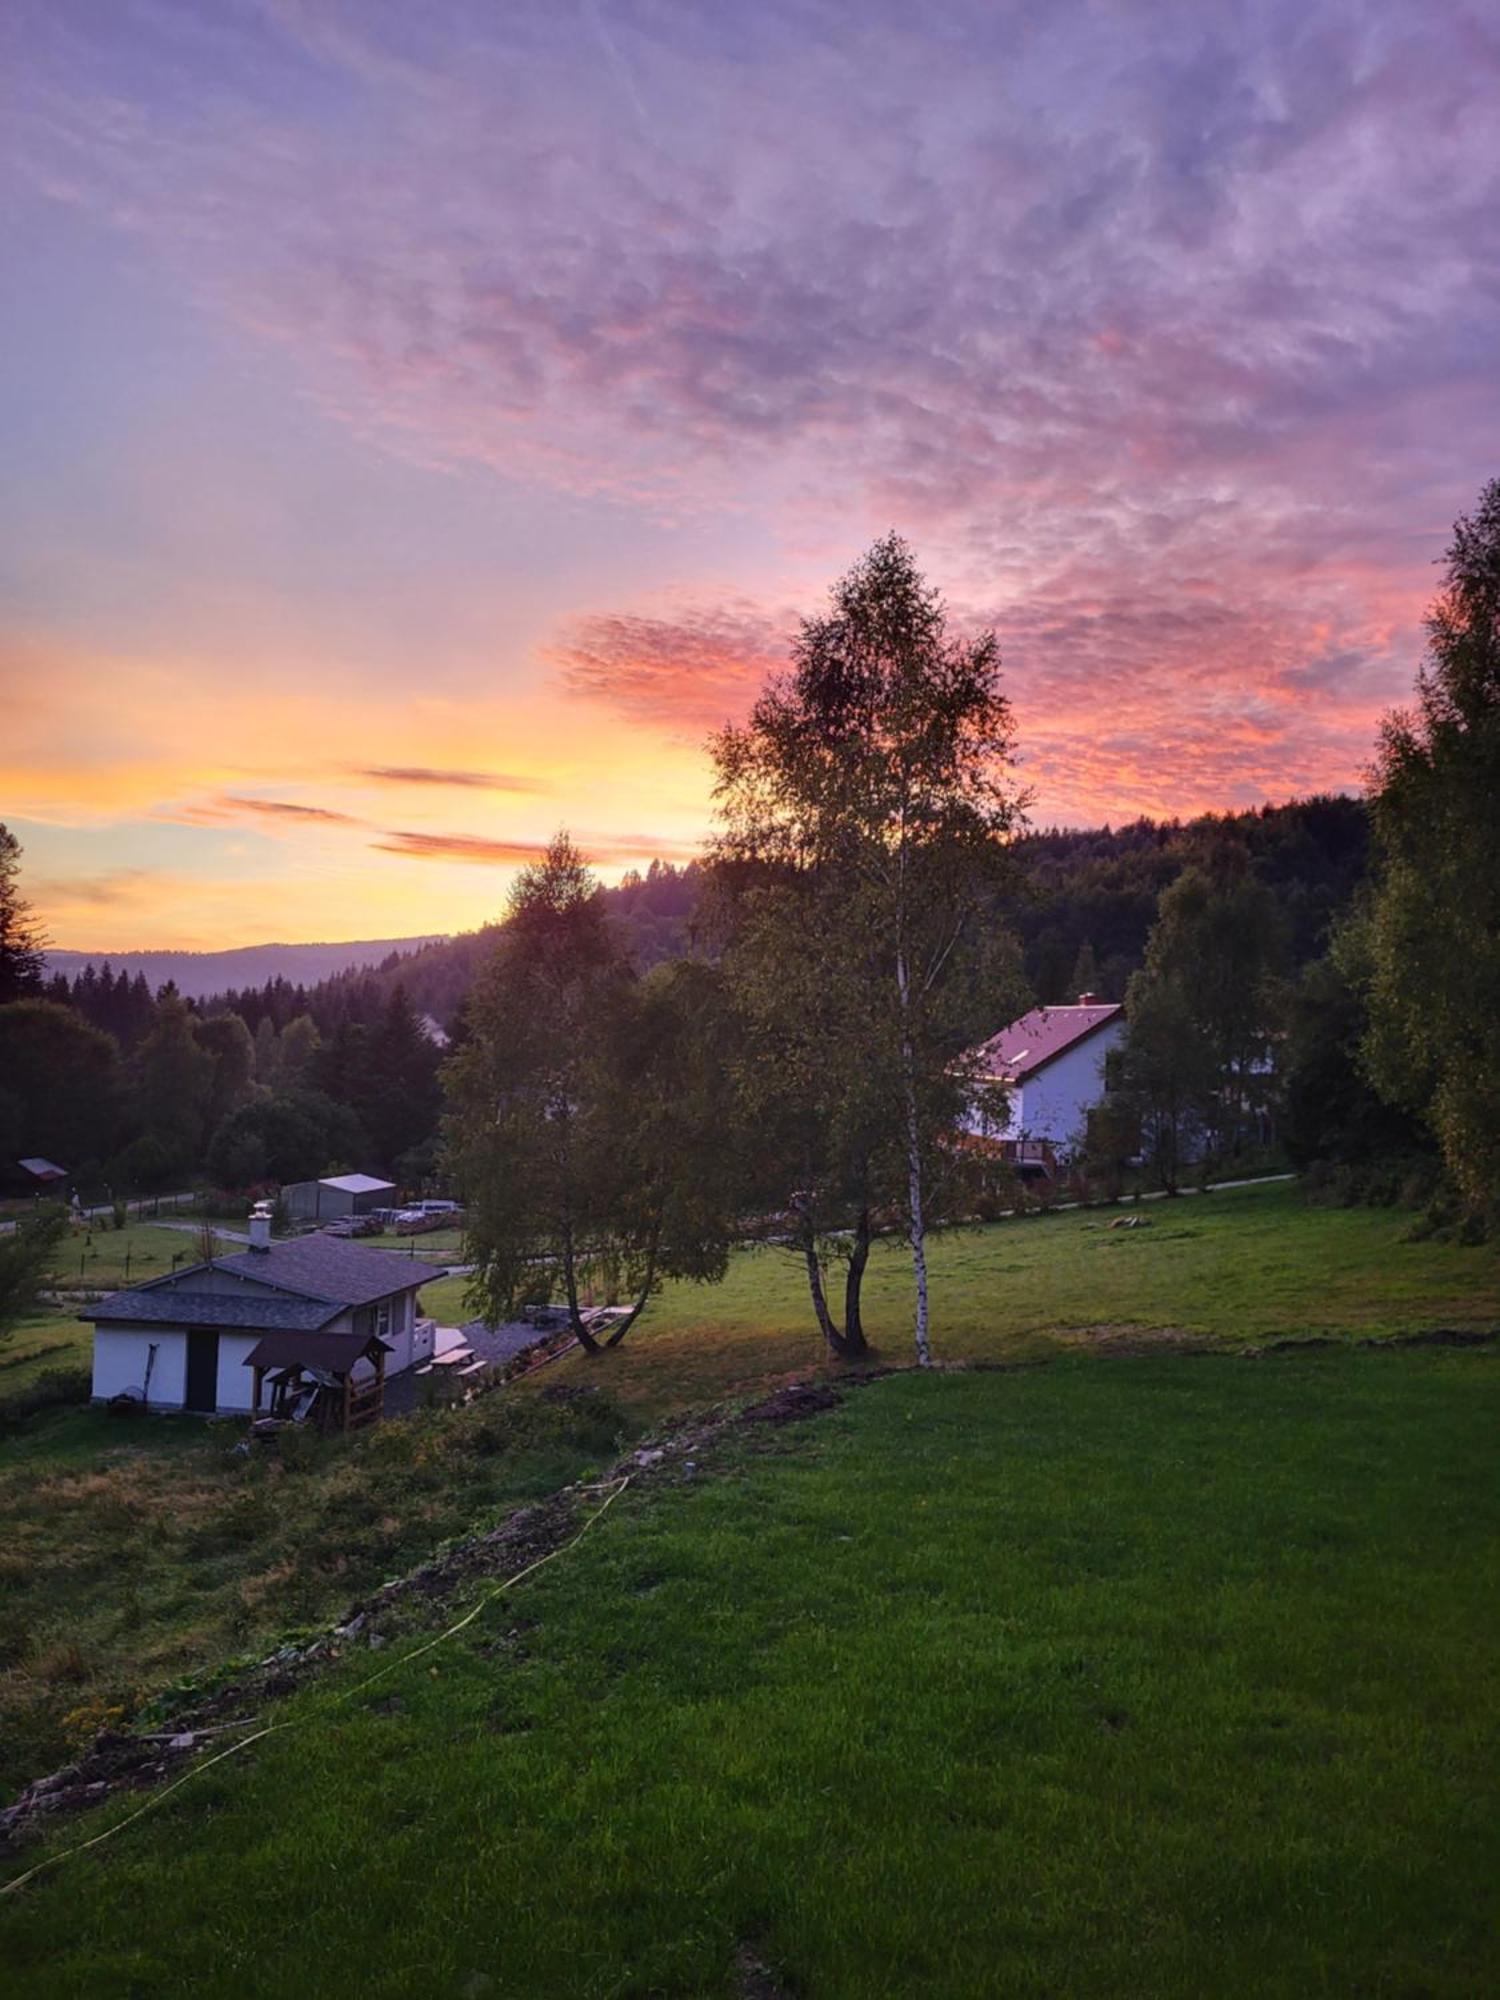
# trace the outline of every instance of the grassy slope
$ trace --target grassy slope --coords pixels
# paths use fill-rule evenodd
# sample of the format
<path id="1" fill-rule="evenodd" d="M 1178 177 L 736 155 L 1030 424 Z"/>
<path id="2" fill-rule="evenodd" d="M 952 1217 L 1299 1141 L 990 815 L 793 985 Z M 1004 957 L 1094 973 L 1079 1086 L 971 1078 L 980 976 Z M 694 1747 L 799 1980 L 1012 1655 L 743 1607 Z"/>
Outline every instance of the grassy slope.
<path id="1" fill-rule="evenodd" d="M 0 1792 L 52 1767 L 97 1730 L 99 1710 L 122 1705 L 129 1714 L 168 1683 L 249 1651 L 260 1653 L 287 1631 L 327 1619 L 358 1593 L 420 1561 L 438 1541 L 559 1485 L 612 1454 L 621 1429 L 618 1414 L 594 1409 L 560 1411 L 531 1401 L 419 1416 L 348 1441 L 297 1435 L 286 1454 L 231 1455 L 244 1426 L 182 1418 L 121 1421 L 89 1408 L 48 1412 L 0 1439 L 0 1587 L 7 1609 L 0 1635 Z"/>
<path id="2" fill-rule="evenodd" d="M 1277 1185 L 1142 1205 L 1149 1229 L 1110 1229 L 1114 1211 L 1069 1213 L 942 1234 L 930 1244 L 934 1346 L 939 1359 L 1022 1357 L 1055 1352 L 1092 1328 L 1176 1328 L 1235 1345 L 1309 1333 L 1374 1337 L 1441 1326 L 1492 1328 L 1500 1319 L 1500 1252 L 1404 1239 L 1411 1218 L 1390 1210 L 1313 1208 L 1295 1186 Z M 737 1256 L 722 1286 L 668 1286 L 617 1354 L 597 1364 L 575 1357 L 546 1371 L 544 1379 L 596 1380 L 646 1416 L 748 1390 L 768 1375 L 822 1366 L 801 1265 L 784 1251 L 766 1249 Z M 910 1361 L 911 1275 L 905 1243 L 888 1238 L 873 1252 L 865 1287 L 867 1329 L 885 1361 Z"/>
<path id="3" fill-rule="evenodd" d="M 0 1785 L 35 1775 L 67 1751 L 66 1716 L 90 1703 L 131 1705 L 162 1683 L 338 1610 L 361 1580 L 380 1575 L 579 1461 L 575 1452 L 510 1469 L 498 1456 L 476 1466 L 459 1442 L 449 1479 L 441 1462 L 442 1420 L 414 1469 L 401 1464 L 401 1432 L 328 1446 L 280 1486 L 281 1470 L 228 1457 L 239 1428 L 177 1419 L 126 1429 L 95 1411 L 46 1415 L 0 1440 L 0 1578 L 10 1601 L 0 1648 Z M 1331 1330 L 1369 1335 L 1446 1324 L 1493 1324 L 1500 1313 L 1500 1261 L 1492 1251 L 1403 1243 L 1404 1218 L 1385 1212 L 1308 1209 L 1293 1192 L 1272 1187 L 1153 1206 L 1150 1230 L 1109 1231 L 1100 1215 L 1068 1215 L 948 1235 L 934 1243 L 935 1336 L 941 1357 L 1055 1353 L 1079 1326 L 1173 1324 L 1228 1340 Z M 768 1378 L 820 1368 L 798 1266 L 782 1253 L 763 1251 L 738 1257 L 723 1287 L 671 1286 L 620 1351 L 596 1363 L 573 1357 L 541 1372 L 529 1386 L 592 1381 L 608 1389 L 634 1424 L 752 1390 Z M 871 1328 L 891 1359 L 905 1362 L 908 1272 L 899 1244 L 877 1250 L 869 1283 Z M 58 1356 L 24 1359 L 50 1343 L 85 1361 L 90 1329 L 59 1318 L 17 1334 L 0 1354 L 0 1399 Z M 430 1311 L 463 1281 L 425 1288 Z"/>
<path id="4" fill-rule="evenodd" d="M 438 1654 L 339 1705 L 325 1688 L 282 1710 L 311 1726 L 267 1741 L 0 1913 L 9 1958 L 32 1995 L 245 1995 L 702 1996 L 737 1992 L 730 1963 L 745 1944 L 808 1996 L 1203 1995 L 1489 1994 L 1500 1976 L 1491 1721 L 1500 1687 L 1491 1648 L 1500 1492 L 1492 1476 L 1500 1365 L 1490 1353 L 1425 1352 L 1066 1361 L 1042 1372 L 887 1379 L 715 1478 L 625 1496 L 586 1541 Z"/>
<path id="5" fill-rule="evenodd" d="M 0 1343 L 0 1413 L 9 1399 L 35 1382 L 38 1376 L 54 1371 L 87 1369 L 90 1363 L 93 1329 L 65 1309 L 40 1304 L 25 1314 Z"/>

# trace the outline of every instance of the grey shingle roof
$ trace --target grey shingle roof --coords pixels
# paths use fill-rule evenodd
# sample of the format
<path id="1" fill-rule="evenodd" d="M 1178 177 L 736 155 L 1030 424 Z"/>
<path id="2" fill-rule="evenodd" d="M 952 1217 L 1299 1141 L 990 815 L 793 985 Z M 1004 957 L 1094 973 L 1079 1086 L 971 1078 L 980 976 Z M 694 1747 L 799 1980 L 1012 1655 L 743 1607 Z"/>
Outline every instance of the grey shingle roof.
<path id="1" fill-rule="evenodd" d="M 340 1302 L 267 1293 L 213 1293 L 182 1286 L 175 1288 L 134 1289 L 117 1292 L 99 1302 L 81 1317 L 100 1323 L 118 1322 L 156 1325 L 216 1327 L 225 1329 L 315 1331 L 344 1310 Z"/>
<path id="2" fill-rule="evenodd" d="M 215 1260 L 216 1267 L 294 1293 L 351 1306 L 362 1305 L 399 1291 L 414 1289 L 434 1276 L 433 1266 L 394 1253 L 373 1249 L 352 1241 L 316 1234 L 273 1243 L 268 1251 L 251 1251 Z"/>

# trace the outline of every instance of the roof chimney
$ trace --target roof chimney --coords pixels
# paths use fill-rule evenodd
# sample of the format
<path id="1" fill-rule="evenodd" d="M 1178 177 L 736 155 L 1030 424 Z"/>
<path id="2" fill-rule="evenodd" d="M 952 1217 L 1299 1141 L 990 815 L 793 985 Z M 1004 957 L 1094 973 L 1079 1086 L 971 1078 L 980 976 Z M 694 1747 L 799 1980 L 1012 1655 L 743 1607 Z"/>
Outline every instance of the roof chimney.
<path id="1" fill-rule="evenodd" d="M 271 1244 L 272 1206 L 268 1201 L 258 1201 L 252 1208 L 249 1221 L 249 1244 L 252 1251 L 269 1252 Z"/>
<path id="2" fill-rule="evenodd" d="M 1088 990 L 1079 994 L 1077 1004 L 1081 1006 L 1092 1006 L 1100 1004 L 1096 993 Z"/>

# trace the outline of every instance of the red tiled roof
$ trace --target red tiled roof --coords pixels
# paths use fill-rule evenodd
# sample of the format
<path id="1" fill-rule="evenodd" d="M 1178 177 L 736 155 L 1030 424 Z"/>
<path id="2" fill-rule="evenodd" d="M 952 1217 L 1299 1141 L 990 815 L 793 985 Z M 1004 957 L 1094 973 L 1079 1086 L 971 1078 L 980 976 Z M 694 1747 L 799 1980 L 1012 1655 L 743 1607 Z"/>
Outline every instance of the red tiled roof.
<path id="1" fill-rule="evenodd" d="M 987 1074 L 1001 1082 L 1019 1084 L 1068 1050 L 1123 1014 L 1123 1007 L 1116 1002 L 1085 1005 L 1041 1007 L 1031 1010 L 983 1044 L 979 1052 Z"/>

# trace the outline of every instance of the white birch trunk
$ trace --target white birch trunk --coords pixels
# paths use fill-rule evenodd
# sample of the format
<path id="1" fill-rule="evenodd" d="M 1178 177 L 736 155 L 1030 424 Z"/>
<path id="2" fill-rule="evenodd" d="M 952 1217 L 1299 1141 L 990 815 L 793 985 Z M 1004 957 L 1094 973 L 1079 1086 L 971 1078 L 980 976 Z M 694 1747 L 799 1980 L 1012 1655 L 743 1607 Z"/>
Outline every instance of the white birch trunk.
<path id="1" fill-rule="evenodd" d="M 915 1344 L 919 1367 L 932 1366 L 929 1336 L 929 1307 L 923 1210 L 923 1184 L 919 1120 L 915 1080 L 915 1064 L 909 1024 L 910 984 L 905 950 L 897 952 L 897 978 L 902 1016 L 902 1081 L 906 1128 L 909 1201 L 909 1238 L 912 1251 L 916 1293 Z"/>

